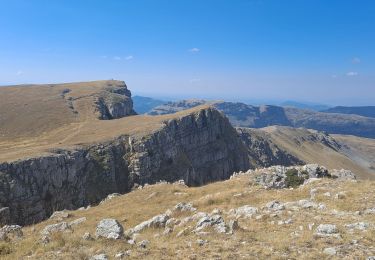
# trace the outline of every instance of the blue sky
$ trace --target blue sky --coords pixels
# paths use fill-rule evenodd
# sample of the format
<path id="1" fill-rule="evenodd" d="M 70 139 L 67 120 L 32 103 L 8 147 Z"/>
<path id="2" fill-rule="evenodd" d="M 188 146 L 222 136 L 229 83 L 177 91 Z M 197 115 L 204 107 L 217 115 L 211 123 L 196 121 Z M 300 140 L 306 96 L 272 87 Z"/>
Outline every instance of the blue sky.
<path id="1" fill-rule="evenodd" d="M 133 93 L 157 97 L 191 97 L 238 100 L 294 100 L 347 105 L 375 105 L 375 1 L 369 0 L 206 0 L 126 0 L 84 0 L 78 1 L 0 0 L 0 85 L 27 83 L 43 83 L 81 81 L 112 78 L 124 80 Z"/>

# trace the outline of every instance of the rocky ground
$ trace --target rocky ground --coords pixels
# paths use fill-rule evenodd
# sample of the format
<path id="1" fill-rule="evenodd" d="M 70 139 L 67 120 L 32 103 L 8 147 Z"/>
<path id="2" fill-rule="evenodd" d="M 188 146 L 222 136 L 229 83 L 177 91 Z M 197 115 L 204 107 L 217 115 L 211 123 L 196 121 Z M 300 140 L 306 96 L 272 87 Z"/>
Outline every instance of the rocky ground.
<path id="1" fill-rule="evenodd" d="M 24 227 L 16 226 L 5 226 L 0 231 L 0 257 L 6 259 L 267 259 L 374 259 L 375 253 L 375 181 L 358 181 L 350 171 L 336 170 L 329 171 L 317 165 L 290 167 L 273 167 L 234 174 L 230 180 L 219 182 L 196 188 L 189 188 L 181 182 L 171 184 L 163 182 L 153 185 L 146 185 L 124 195 L 114 194 L 109 196 L 98 205 L 73 211 L 60 211 L 53 214 L 50 219 L 38 224 Z"/>

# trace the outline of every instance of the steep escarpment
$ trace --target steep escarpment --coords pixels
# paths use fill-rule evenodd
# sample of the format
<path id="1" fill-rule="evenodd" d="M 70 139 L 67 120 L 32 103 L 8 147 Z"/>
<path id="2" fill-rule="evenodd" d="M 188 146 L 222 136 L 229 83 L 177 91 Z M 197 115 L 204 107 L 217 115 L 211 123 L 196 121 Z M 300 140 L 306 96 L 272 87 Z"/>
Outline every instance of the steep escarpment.
<path id="1" fill-rule="evenodd" d="M 242 128 L 237 128 L 237 132 L 239 133 L 241 139 L 246 146 L 251 164 L 252 166 L 259 167 L 268 167 L 274 165 L 280 165 L 287 166 L 294 165 L 303 164 L 303 161 L 286 150 L 280 147 L 274 143 L 268 133 L 264 131 L 258 129 Z"/>
<path id="2" fill-rule="evenodd" d="M 233 172 L 249 168 L 246 149 L 227 119 L 214 109 L 208 108 L 187 115 L 180 118 L 165 120 L 164 126 L 147 135 L 126 135 L 118 137 L 111 141 L 70 150 L 56 149 L 52 154 L 44 156 L 0 164 L 0 207 L 4 215 L 0 219 L 8 219 L 11 223 L 28 224 L 40 221 L 51 215 L 53 211 L 61 209 L 72 209 L 97 203 L 108 194 L 115 192 L 123 193 L 128 191 L 136 184 L 152 183 L 161 180 L 174 181 L 182 179 L 189 185 L 198 185 L 217 180 L 228 178 Z"/>
<path id="3" fill-rule="evenodd" d="M 131 140 L 131 147 L 132 152 L 130 159 L 132 172 L 139 176 L 139 182 L 144 183 L 150 181 L 156 181 L 161 179 L 169 181 L 180 179 L 184 179 L 188 185 L 200 185 L 210 181 L 228 178 L 234 168 L 248 168 L 249 166 L 245 146 L 238 137 L 234 128 L 230 125 L 229 121 L 216 110 L 212 108 L 208 108 L 191 115 L 177 119 L 172 119 L 168 121 L 162 131 L 159 131 L 141 140 Z"/>
<path id="4" fill-rule="evenodd" d="M 120 118 L 131 115 L 135 115 L 137 113 L 133 109 L 133 103 L 131 97 L 131 92 L 127 88 L 124 82 L 123 85 L 117 86 L 111 86 L 107 88 L 98 95 L 96 103 L 99 114 L 99 119 L 113 119 Z"/>

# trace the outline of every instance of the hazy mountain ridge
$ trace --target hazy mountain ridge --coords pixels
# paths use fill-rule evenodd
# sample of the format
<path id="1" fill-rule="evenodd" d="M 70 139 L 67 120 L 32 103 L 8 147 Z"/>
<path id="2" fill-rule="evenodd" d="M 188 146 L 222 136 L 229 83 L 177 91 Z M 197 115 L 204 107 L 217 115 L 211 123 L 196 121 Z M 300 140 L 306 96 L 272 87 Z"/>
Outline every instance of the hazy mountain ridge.
<path id="1" fill-rule="evenodd" d="M 338 106 L 336 107 L 330 108 L 322 111 L 320 112 L 330 113 L 334 113 L 349 114 L 358 115 L 366 117 L 370 117 L 375 118 L 375 106 L 370 106 L 350 107 L 342 106 Z"/>
<path id="2" fill-rule="evenodd" d="M 163 104 L 167 103 L 167 101 L 165 101 L 148 97 L 141 96 L 137 96 L 137 95 L 132 97 L 133 101 L 133 106 L 135 111 L 139 114 L 143 114 L 148 112 L 154 108 L 154 107 L 159 106 Z"/>
<path id="3" fill-rule="evenodd" d="M 238 102 L 222 102 L 213 102 L 210 104 L 226 115 L 234 126 L 242 127 L 259 128 L 275 125 L 297 127 L 301 127 L 319 130 L 334 134 L 344 134 L 355 135 L 364 137 L 375 138 L 375 119 L 373 118 L 354 115 L 318 112 L 311 110 L 294 108 L 290 107 L 284 107 L 269 105 L 253 106 Z M 178 102 L 171 102 L 160 107 L 155 107 L 149 114 L 167 114 L 182 110 L 186 101 L 180 101 Z"/>

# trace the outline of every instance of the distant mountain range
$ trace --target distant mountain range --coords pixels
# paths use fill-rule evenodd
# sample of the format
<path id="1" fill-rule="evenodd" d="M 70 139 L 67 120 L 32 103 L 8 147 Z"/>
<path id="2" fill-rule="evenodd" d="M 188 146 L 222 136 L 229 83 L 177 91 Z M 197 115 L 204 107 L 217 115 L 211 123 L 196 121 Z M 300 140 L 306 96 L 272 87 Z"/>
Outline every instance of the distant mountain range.
<path id="1" fill-rule="evenodd" d="M 278 105 L 285 107 L 292 107 L 296 108 L 307 109 L 317 111 L 321 111 L 325 110 L 330 109 L 330 106 L 322 104 L 308 103 L 304 103 L 293 101 L 286 101 L 281 103 Z"/>
<path id="2" fill-rule="evenodd" d="M 274 125 L 294 127 L 301 127 L 309 129 L 313 129 L 330 133 L 337 134 L 355 135 L 364 137 L 375 138 L 375 118 L 350 114 L 338 113 L 319 112 L 311 110 L 291 107 L 285 107 L 268 105 L 254 106 L 242 103 L 226 102 L 221 101 L 213 102 L 208 102 L 204 100 L 182 100 L 184 101 L 171 102 L 158 106 L 151 110 L 148 114 L 153 115 L 169 114 L 200 105 L 210 103 L 227 116 L 232 124 L 237 127 L 241 127 L 260 128 Z"/>
<path id="3" fill-rule="evenodd" d="M 332 113 L 351 114 L 358 115 L 366 117 L 370 117 L 375 118 L 375 106 L 370 106 L 352 107 L 339 106 L 331 108 L 321 111 L 323 112 L 328 113 Z"/>
<path id="4" fill-rule="evenodd" d="M 148 112 L 153 109 L 153 108 L 161 105 L 167 102 L 167 101 L 160 100 L 147 97 L 139 96 L 134 96 L 133 98 L 132 96 L 133 103 L 133 107 L 135 111 L 139 114 L 143 114 Z"/>

